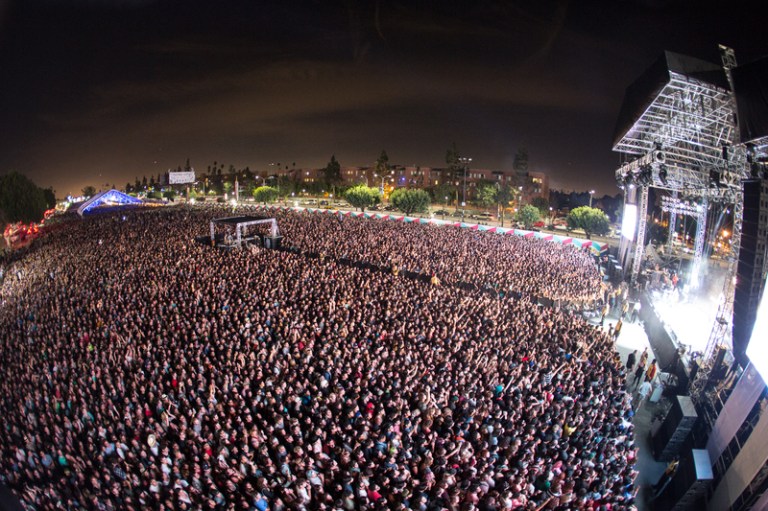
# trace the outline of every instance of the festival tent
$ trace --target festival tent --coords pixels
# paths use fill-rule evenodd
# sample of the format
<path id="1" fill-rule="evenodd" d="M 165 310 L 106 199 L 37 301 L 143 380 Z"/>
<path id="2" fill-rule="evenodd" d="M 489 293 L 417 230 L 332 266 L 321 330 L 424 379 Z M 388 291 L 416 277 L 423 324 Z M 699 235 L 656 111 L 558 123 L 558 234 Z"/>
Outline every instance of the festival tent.
<path id="1" fill-rule="evenodd" d="M 105 205 L 112 205 L 143 204 L 143 200 L 131 196 L 112 188 L 111 190 L 100 192 L 81 204 L 76 211 L 82 218 L 85 213 L 97 207 Z"/>

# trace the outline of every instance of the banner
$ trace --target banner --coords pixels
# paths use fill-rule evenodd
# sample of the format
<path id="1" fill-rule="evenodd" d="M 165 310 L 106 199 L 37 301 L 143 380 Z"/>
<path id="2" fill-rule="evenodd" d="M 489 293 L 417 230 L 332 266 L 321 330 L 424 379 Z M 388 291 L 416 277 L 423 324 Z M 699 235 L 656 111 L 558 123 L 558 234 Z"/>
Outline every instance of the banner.
<path id="1" fill-rule="evenodd" d="M 173 171 L 169 173 L 169 184 L 180 184 L 195 183 L 195 172 L 191 171 L 179 172 Z"/>

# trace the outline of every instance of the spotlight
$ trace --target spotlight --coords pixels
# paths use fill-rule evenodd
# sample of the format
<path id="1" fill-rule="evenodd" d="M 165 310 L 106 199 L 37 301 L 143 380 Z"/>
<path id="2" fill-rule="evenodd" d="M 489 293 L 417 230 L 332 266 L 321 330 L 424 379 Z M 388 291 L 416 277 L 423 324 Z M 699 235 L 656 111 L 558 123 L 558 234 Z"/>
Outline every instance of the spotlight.
<path id="1" fill-rule="evenodd" d="M 652 169 L 650 165 L 643 165 L 640 169 L 640 171 L 637 177 L 638 184 L 645 186 L 652 185 Z"/>
<path id="2" fill-rule="evenodd" d="M 662 163 L 659 167 L 658 174 L 659 179 L 662 184 L 666 186 L 667 184 L 668 186 L 668 170 L 666 165 Z"/>

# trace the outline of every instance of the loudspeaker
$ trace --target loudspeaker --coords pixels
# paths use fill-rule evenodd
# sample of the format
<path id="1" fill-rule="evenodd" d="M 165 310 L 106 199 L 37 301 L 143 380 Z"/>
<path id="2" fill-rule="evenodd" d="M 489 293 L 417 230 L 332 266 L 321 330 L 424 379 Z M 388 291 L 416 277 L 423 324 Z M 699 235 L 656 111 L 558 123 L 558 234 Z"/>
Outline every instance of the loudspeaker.
<path id="1" fill-rule="evenodd" d="M 659 508 L 665 508 L 664 504 L 668 502 L 670 510 L 679 511 L 695 508 L 703 504 L 708 489 L 713 479 L 712 466 L 707 449 L 692 449 L 687 455 L 682 457 L 677 471 L 664 495 L 665 499 L 661 502 Z"/>
<path id="2" fill-rule="evenodd" d="M 755 283 L 755 276 L 758 240 L 761 186 L 761 180 L 757 179 L 743 180 L 743 216 L 741 232 L 741 243 L 737 268 L 737 275 L 734 296 L 732 337 L 733 341 L 734 356 L 743 366 L 747 362 L 745 352 L 750 339 L 753 326 L 755 321 L 759 295 L 760 282 Z"/>
<path id="3" fill-rule="evenodd" d="M 669 461 L 676 455 L 680 454 L 684 448 L 698 417 L 695 407 L 690 397 L 677 395 L 673 400 L 673 404 L 663 421 L 660 428 L 652 438 L 652 447 L 657 460 Z"/>

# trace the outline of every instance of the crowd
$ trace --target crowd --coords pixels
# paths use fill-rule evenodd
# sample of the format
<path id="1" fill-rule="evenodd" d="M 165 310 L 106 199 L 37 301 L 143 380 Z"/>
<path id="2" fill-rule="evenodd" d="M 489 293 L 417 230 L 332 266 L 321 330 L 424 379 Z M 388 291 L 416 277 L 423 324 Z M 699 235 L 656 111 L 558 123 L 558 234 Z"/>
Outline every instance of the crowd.
<path id="1" fill-rule="evenodd" d="M 322 254 L 336 258 L 364 262 L 384 268 L 396 265 L 402 270 L 427 275 L 436 274 L 444 283 L 469 285 L 476 288 L 498 289 L 502 292 L 516 291 L 536 297 L 582 304 L 593 302 L 600 290 L 598 271 L 589 254 L 572 246 L 512 235 L 497 235 L 464 229 L 453 229 L 437 225 L 386 221 L 372 222 L 363 218 L 331 216 L 337 225 L 330 226 L 328 215 L 307 213 L 299 214 L 280 214 L 280 226 L 291 234 L 288 243 L 308 252 Z M 324 232 L 331 228 L 333 235 L 319 236 L 317 232 Z"/>
<path id="2" fill-rule="evenodd" d="M 464 231 L 291 213 L 280 214 L 279 225 L 291 252 L 260 249 L 223 252 L 194 241 L 221 210 L 180 208 L 99 215 L 66 223 L 40 239 L 24 258 L 6 264 L 0 291 L 0 365 L 0 482 L 13 489 L 29 509 L 424 510 L 632 510 L 635 452 L 625 372 L 606 333 L 563 308 L 538 306 L 534 296 L 585 299 L 600 283 L 590 260 L 577 251 L 530 240 Z M 440 278 L 423 281 L 390 271 L 393 262 Z"/>

